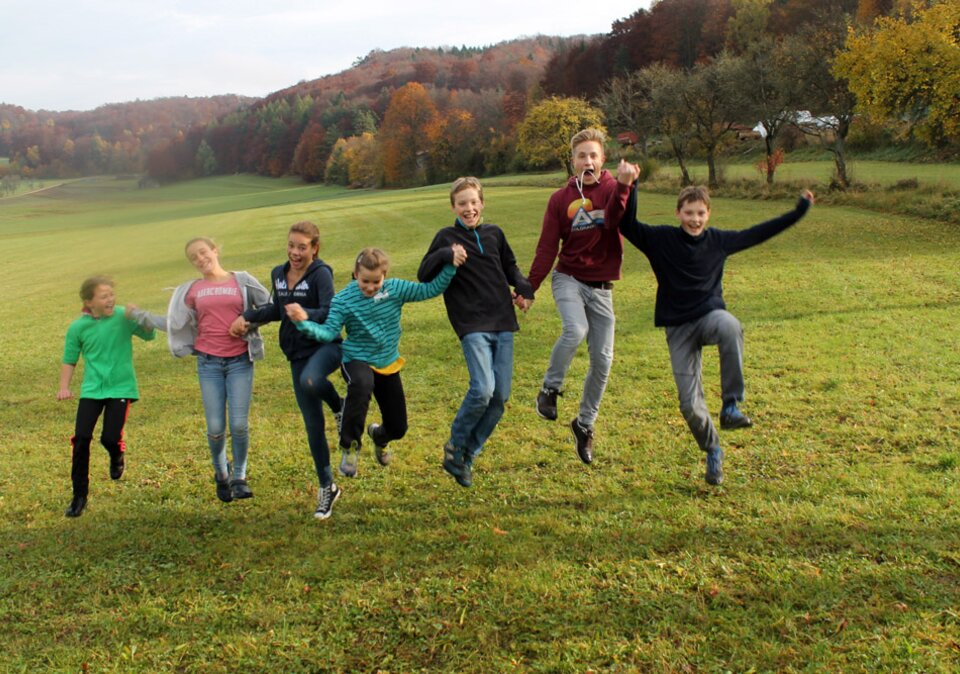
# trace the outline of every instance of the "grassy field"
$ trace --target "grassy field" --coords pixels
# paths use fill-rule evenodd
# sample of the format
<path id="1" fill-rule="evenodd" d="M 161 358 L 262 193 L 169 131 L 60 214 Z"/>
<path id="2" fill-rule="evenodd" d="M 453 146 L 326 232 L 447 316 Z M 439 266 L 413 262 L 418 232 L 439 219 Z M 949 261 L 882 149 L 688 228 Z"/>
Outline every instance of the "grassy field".
<path id="1" fill-rule="evenodd" d="M 322 228 L 322 255 L 334 268 L 338 287 L 348 282 L 351 260 L 363 245 L 379 245 L 392 254 L 394 276 L 411 279 L 435 231 L 451 220 L 445 188 L 363 193 L 237 175 L 142 191 L 129 181 L 93 180 L 0 203 L 0 238 L 7 277 L 23 281 L 0 306 L 0 448 L 0 671 L 21 672 L 413 672 L 712 672 L 716 671 L 955 672 L 960 665 L 960 422 L 960 311 L 960 231 L 943 223 L 818 206 L 792 231 L 728 261 L 724 295 L 746 330 L 747 411 L 757 424 L 747 431 L 721 433 L 727 457 L 724 486 L 712 489 L 703 482 L 703 461 L 678 411 L 664 338 L 652 325 L 654 285 L 646 260 L 634 249 L 625 250 L 624 279 L 617 286 L 617 355 L 597 429 L 594 465 L 579 463 L 566 425 L 539 420 L 531 405 L 560 325 L 547 286 L 520 322 L 512 402 L 475 470 L 474 488 L 462 490 L 440 469 L 441 448 L 468 378 L 440 300 L 408 306 L 404 313 L 404 378 L 412 424 L 387 470 L 366 454 L 328 522 L 314 521 L 315 479 L 285 362 L 268 325 L 268 359 L 257 367 L 251 423 L 250 501 L 225 505 L 215 499 L 194 364 L 170 358 L 162 339 L 134 345 L 141 392 L 127 425 L 127 472 L 119 482 L 108 480 L 106 452 L 93 451 L 90 505 L 80 520 L 66 520 L 74 401 L 55 401 L 63 333 L 80 308 L 77 290 L 83 277 L 103 271 L 115 277 L 119 299 L 161 312 L 173 287 L 194 273 L 181 252 L 188 237 L 210 234 L 221 243 L 223 264 L 267 279 L 270 268 L 284 259 L 286 227 L 306 217 Z M 503 225 L 524 270 L 529 266 L 549 190 L 532 181 L 491 181 L 485 220 Z M 714 200 L 714 227 L 749 225 L 788 209 L 793 203 Z M 643 194 L 640 213 L 647 222 L 673 223 L 673 196 Z M 572 366 L 560 422 L 574 416 L 586 354 Z M 715 414 L 719 387 L 716 352 L 705 354 L 705 389 Z"/>

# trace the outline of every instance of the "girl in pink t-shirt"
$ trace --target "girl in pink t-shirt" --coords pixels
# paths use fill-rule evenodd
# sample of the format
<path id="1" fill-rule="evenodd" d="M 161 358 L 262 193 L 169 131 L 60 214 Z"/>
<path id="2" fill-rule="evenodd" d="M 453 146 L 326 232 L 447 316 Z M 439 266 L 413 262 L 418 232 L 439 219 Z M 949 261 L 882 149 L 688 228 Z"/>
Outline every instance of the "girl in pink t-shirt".
<path id="1" fill-rule="evenodd" d="M 253 361 L 263 359 L 263 340 L 256 325 L 250 324 L 242 336 L 232 336 L 230 328 L 243 311 L 269 303 L 269 292 L 247 272 L 227 272 L 220 264 L 218 247 L 210 238 L 200 237 L 189 240 L 185 248 L 186 257 L 202 276 L 183 284 L 175 290 L 165 318 L 131 307 L 133 317 L 144 325 L 166 330 L 171 352 L 178 357 L 193 355 L 197 357 L 197 370 L 207 427 L 207 438 L 215 474 L 217 497 L 224 502 L 253 497 L 246 475 L 249 444 L 248 417 L 252 393 Z M 232 465 L 227 461 L 226 435 L 228 417 L 232 454 Z"/>

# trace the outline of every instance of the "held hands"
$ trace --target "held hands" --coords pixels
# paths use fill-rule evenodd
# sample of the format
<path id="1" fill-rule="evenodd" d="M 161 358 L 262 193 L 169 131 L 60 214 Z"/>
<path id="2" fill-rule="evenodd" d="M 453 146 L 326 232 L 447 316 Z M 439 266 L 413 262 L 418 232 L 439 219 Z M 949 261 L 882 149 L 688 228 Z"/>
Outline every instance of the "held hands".
<path id="1" fill-rule="evenodd" d="M 234 337 L 241 337 L 246 333 L 249 328 L 250 324 L 244 319 L 242 315 L 239 315 L 230 326 L 229 330 L 229 334 Z"/>
<path id="2" fill-rule="evenodd" d="M 624 159 L 621 159 L 617 168 L 617 178 L 620 183 L 626 185 L 631 185 L 639 178 L 640 172 L 638 164 L 633 164 L 628 162 Z"/>
<path id="3" fill-rule="evenodd" d="M 533 299 L 527 299 L 515 292 L 513 294 L 513 303 L 522 311 L 526 313 L 532 305 L 534 301 Z"/>
<path id="4" fill-rule="evenodd" d="M 293 323 L 298 323 L 308 319 L 306 311 L 297 303 L 290 303 L 285 306 L 287 315 Z"/>
<path id="5" fill-rule="evenodd" d="M 127 304 L 125 307 L 125 318 L 130 319 L 134 319 L 133 313 L 139 308 L 133 304 Z"/>
<path id="6" fill-rule="evenodd" d="M 451 247 L 453 255 L 452 264 L 456 267 L 460 266 L 467 260 L 467 254 L 465 248 L 459 244 L 453 244 Z"/>

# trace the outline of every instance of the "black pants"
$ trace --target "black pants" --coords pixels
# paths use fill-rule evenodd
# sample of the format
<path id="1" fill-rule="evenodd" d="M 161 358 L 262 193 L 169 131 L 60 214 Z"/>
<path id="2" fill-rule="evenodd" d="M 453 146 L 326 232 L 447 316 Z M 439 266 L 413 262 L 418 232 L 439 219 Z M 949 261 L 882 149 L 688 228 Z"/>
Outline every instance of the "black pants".
<path id="1" fill-rule="evenodd" d="M 382 423 L 376 438 L 377 444 L 384 445 L 405 435 L 408 427 L 406 405 L 400 373 L 385 375 L 377 373 L 364 361 L 350 361 L 341 365 L 341 372 L 347 384 L 347 393 L 344 401 L 342 427 L 339 443 L 342 448 L 348 448 L 354 440 L 361 446 L 371 395 L 374 396 L 381 411 Z"/>
<path id="2" fill-rule="evenodd" d="M 74 435 L 71 439 L 72 450 L 72 479 L 74 496 L 88 496 L 89 472 L 90 448 L 94 430 L 99 417 L 103 412 L 103 420 L 100 441 L 112 457 L 125 452 L 125 444 L 123 438 L 123 431 L 130 405 L 132 401 L 128 399 L 99 399 L 79 398 Z"/>

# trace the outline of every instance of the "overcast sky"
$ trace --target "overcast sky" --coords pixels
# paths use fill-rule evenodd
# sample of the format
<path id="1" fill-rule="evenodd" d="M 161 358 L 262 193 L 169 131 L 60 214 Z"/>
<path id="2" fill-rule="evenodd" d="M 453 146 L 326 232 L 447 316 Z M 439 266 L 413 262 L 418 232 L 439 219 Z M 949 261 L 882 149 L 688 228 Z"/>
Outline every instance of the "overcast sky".
<path id="1" fill-rule="evenodd" d="M 608 33 L 613 22 L 649 5 L 651 0 L 606 0 L 598 4 L 582 0 L 477 0 L 434 2 L 423 0 L 359 0 L 338 2 L 297 0 L 153 0 L 0 0 L 3 54 L 0 64 L 0 101 L 33 110 L 89 110 L 103 104 L 169 96 L 207 96 L 232 93 L 258 97 L 299 82 L 342 71 L 374 49 L 388 50 L 396 47 L 483 46 L 523 36 Z"/>

